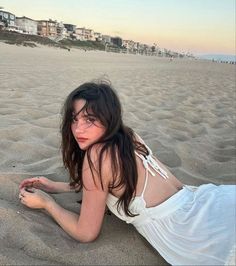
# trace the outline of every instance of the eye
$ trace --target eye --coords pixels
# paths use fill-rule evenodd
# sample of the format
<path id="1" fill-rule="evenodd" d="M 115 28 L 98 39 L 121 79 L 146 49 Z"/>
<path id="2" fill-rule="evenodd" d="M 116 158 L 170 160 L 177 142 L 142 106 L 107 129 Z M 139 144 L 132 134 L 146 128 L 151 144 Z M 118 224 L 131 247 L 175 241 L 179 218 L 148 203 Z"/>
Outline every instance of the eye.
<path id="1" fill-rule="evenodd" d="M 72 116 L 72 123 L 74 123 L 78 121 L 78 119 L 74 116 Z"/>
<path id="2" fill-rule="evenodd" d="M 86 123 L 90 123 L 93 124 L 96 120 L 96 119 L 92 117 L 88 117 L 86 120 Z"/>

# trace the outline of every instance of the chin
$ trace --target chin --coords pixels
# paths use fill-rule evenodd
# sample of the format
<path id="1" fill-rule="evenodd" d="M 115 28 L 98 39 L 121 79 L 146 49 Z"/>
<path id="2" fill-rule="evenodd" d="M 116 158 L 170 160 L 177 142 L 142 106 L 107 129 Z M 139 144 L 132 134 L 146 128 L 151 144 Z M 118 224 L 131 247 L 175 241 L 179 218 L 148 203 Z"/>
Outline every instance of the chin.
<path id="1" fill-rule="evenodd" d="M 86 151 L 89 147 L 90 146 L 94 144 L 96 142 L 94 141 L 88 141 L 84 142 L 77 142 L 79 146 L 80 149 Z"/>
<path id="2" fill-rule="evenodd" d="M 79 148 L 82 150 L 86 151 L 87 150 L 87 146 L 79 145 Z"/>
<path id="3" fill-rule="evenodd" d="M 80 149 L 86 151 L 89 145 L 84 144 L 82 143 L 78 143 Z"/>

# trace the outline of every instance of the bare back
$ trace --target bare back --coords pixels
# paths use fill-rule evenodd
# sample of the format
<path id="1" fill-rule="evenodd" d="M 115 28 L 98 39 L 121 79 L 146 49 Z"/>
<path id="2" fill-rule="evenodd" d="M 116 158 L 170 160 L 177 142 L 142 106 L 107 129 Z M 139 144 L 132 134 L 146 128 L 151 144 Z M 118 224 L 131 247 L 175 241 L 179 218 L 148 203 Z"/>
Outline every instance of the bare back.
<path id="1" fill-rule="evenodd" d="M 156 157 L 152 156 L 152 157 L 157 163 L 160 167 L 162 169 L 166 172 L 168 178 L 163 178 L 163 176 L 156 171 L 154 177 L 145 167 L 142 158 L 141 160 L 137 154 L 136 157 L 137 169 L 138 175 L 138 179 L 136 189 L 136 197 L 140 197 L 143 192 L 143 197 L 146 203 L 146 207 L 152 207 L 156 206 L 160 204 L 169 198 L 177 192 L 182 189 L 183 185 Z M 118 198 L 123 194 L 125 188 L 117 188 L 112 190 L 112 194 Z M 149 167 L 152 173 L 154 170 L 151 165 Z M 147 178 L 146 187 L 145 186 L 145 182 Z"/>

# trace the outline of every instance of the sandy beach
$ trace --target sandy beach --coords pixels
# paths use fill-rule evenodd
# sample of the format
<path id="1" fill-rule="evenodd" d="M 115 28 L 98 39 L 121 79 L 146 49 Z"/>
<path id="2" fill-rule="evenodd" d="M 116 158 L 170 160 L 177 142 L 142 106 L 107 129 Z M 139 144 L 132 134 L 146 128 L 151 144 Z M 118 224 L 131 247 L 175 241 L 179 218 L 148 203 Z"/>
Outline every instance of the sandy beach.
<path id="1" fill-rule="evenodd" d="M 103 227 L 100 236 L 95 242 L 88 244 L 81 244 L 71 238 L 44 212 L 29 209 L 21 205 L 18 198 L 18 185 L 24 178 L 39 175 L 43 175 L 57 181 L 68 181 L 68 174 L 63 167 L 60 152 L 60 114 L 63 102 L 68 93 L 84 82 L 102 78 L 109 79 L 118 93 L 123 104 L 123 114 L 126 124 L 132 127 L 146 142 L 152 149 L 155 155 L 185 184 L 196 185 L 211 182 L 217 184 L 236 184 L 236 147 L 235 130 L 236 110 L 235 65 L 223 64 L 206 61 L 183 59 L 176 59 L 171 61 L 167 58 L 109 53 L 94 51 L 85 52 L 77 49 L 66 50 L 42 46 L 34 48 L 22 47 L 0 43 L 0 205 L 0 265 L 148 265 L 168 265 L 154 249 L 136 232 L 134 227 L 121 221 L 113 215 L 105 215 Z M 52 196 L 65 208 L 79 213 L 80 206 L 77 202 L 82 195 L 73 193 L 65 193 Z"/>

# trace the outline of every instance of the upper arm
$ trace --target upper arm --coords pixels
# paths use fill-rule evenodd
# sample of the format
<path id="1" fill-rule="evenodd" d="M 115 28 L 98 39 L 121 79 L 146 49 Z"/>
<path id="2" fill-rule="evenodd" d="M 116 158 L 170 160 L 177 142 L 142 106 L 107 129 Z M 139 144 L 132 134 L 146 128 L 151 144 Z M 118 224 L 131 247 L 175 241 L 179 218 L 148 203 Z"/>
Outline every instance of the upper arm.
<path id="1" fill-rule="evenodd" d="M 85 242 L 89 242 L 94 240 L 98 236 L 101 229 L 102 224 L 105 211 L 107 194 L 106 192 L 98 191 L 99 190 L 89 191 L 85 189 L 84 189 L 83 193 L 82 204 L 78 223 L 78 227 L 79 235 L 81 235 L 83 239 L 84 239 L 88 240 Z"/>
<path id="2" fill-rule="evenodd" d="M 107 173 L 109 173 L 109 164 L 107 156 L 103 159 L 102 164 L 102 172 L 103 190 L 102 188 L 99 176 L 95 170 L 93 171 L 94 177 L 88 164 L 87 156 L 85 156 L 83 168 L 83 182 L 84 186 L 83 189 L 82 202 L 79 220 L 78 225 L 79 234 L 84 236 L 83 238 L 88 240 L 87 242 L 93 241 L 98 235 L 100 231 L 102 224 L 106 206 L 106 201 L 108 194 L 108 190 L 109 178 Z M 91 159 L 94 164 L 97 170 L 97 153 L 92 149 L 91 155 Z"/>

